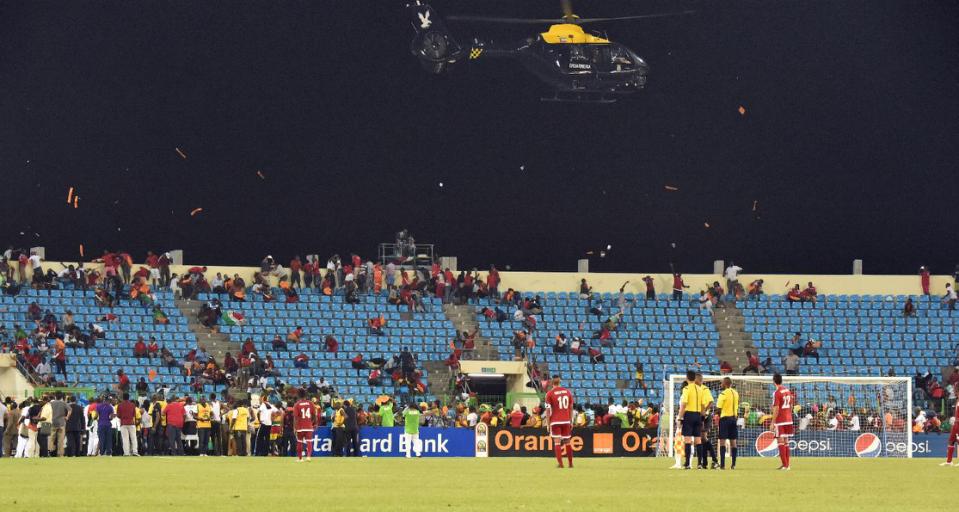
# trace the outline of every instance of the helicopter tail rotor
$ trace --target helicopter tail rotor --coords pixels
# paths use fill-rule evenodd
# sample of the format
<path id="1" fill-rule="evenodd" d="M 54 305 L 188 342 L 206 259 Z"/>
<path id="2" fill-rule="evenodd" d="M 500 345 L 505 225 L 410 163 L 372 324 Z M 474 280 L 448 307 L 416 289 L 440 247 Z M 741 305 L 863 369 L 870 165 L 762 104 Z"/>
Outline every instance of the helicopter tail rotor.
<path id="1" fill-rule="evenodd" d="M 441 73 L 461 58 L 464 53 L 461 47 L 446 28 L 444 21 L 430 5 L 417 1 L 407 5 L 410 15 L 411 23 L 415 32 L 415 36 L 411 44 L 411 53 L 419 59 L 424 68 L 433 73 Z"/>

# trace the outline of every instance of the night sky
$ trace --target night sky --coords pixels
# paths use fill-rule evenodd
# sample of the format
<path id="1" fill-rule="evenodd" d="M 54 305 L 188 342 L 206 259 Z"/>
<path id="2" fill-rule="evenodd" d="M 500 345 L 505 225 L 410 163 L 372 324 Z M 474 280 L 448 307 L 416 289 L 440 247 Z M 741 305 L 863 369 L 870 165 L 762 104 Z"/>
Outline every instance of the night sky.
<path id="1" fill-rule="evenodd" d="M 189 263 L 253 265 L 268 253 L 285 262 L 295 253 L 375 255 L 376 246 L 407 226 L 421 243 L 435 243 L 439 253 L 460 256 L 460 266 L 510 265 L 514 270 L 575 270 L 576 259 L 611 244 L 609 256 L 591 261 L 595 271 L 666 272 L 670 261 L 686 272 L 710 272 L 713 258 L 733 259 L 749 272 L 849 273 L 852 258 L 864 258 L 866 273 L 914 273 L 921 263 L 948 274 L 957 262 L 959 122 L 959 3 L 946 1 L 657 2 L 578 1 L 574 8 L 583 17 L 616 16 L 694 8 L 695 16 L 593 26 L 642 55 L 651 66 L 648 89 L 613 105 L 576 105 L 539 102 L 549 91 L 513 61 L 466 62 L 447 76 L 428 76 L 408 50 L 412 33 L 402 2 L 379 0 L 111 2 L 0 1 L 0 167 L 5 183 L 0 202 L 0 242 L 46 246 L 49 259 L 76 259 L 81 242 L 88 258 L 106 249 L 134 252 L 183 248 Z M 432 4 L 440 13 L 546 17 L 560 15 L 558 1 L 437 1 Z M 454 35 L 467 44 L 472 35 L 519 39 L 541 30 L 538 26 L 451 25 Z M 71 185 L 80 197 L 77 209 L 65 203 Z"/>

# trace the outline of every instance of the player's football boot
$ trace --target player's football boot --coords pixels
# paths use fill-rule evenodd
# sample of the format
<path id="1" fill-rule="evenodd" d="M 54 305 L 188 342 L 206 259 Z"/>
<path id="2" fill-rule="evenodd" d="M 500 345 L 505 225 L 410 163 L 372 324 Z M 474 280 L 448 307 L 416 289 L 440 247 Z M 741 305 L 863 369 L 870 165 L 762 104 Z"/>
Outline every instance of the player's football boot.
<path id="1" fill-rule="evenodd" d="M 938 465 L 942 466 L 950 466 L 954 465 L 950 462 L 943 462 Z"/>

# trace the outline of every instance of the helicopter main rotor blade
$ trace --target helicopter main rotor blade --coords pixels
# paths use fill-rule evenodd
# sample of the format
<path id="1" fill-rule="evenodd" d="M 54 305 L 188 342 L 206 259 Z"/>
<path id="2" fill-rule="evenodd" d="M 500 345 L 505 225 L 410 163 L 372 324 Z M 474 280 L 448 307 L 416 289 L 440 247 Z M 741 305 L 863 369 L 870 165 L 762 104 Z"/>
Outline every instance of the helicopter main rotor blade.
<path id="1" fill-rule="evenodd" d="M 541 19 L 517 18 L 508 18 L 477 16 L 452 15 L 444 17 L 448 20 L 455 21 L 467 21 L 489 23 L 518 24 L 540 24 L 563 23 L 564 20 L 555 18 Z"/>
<path id="2" fill-rule="evenodd" d="M 683 11 L 664 13 L 618 17 L 600 18 L 587 18 L 575 20 L 575 23 L 593 23 L 602 22 L 625 21 L 646 19 L 667 17 L 687 15 L 697 12 L 693 10 L 687 10 Z"/>

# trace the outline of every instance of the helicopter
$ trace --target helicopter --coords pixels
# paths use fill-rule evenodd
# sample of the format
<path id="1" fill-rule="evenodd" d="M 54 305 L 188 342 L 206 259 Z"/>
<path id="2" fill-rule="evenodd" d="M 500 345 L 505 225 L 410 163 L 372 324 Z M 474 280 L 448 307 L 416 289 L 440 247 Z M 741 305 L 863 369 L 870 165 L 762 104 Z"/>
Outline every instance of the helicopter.
<path id="1" fill-rule="evenodd" d="M 540 98 L 544 101 L 612 103 L 620 96 L 644 89 L 647 83 L 648 63 L 632 50 L 624 45 L 584 30 L 582 25 L 590 23 L 637 20 L 689 14 L 695 11 L 686 11 L 606 18 L 580 18 L 573 12 L 570 0 L 561 0 L 563 15 L 560 19 L 535 19 L 453 15 L 443 18 L 429 5 L 420 0 L 407 4 L 415 34 L 411 46 L 411 52 L 428 72 L 440 75 L 462 60 L 472 61 L 490 58 L 510 58 L 517 61 L 552 89 L 553 96 Z M 547 30 L 511 44 L 497 44 L 492 41 L 475 38 L 467 45 L 461 45 L 447 28 L 446 21 L 461 22 L 549 25 Z"/>

